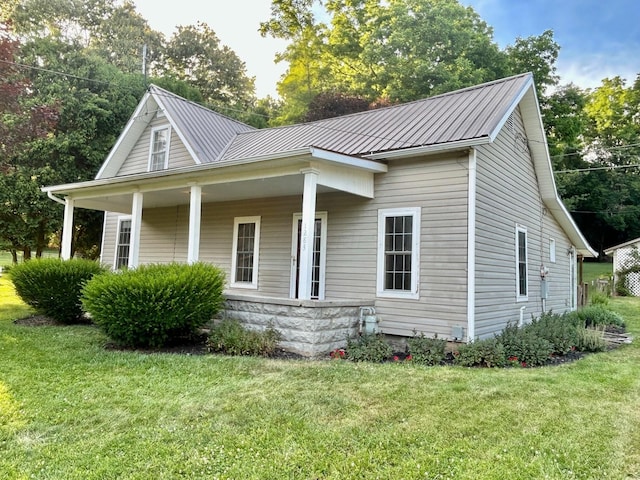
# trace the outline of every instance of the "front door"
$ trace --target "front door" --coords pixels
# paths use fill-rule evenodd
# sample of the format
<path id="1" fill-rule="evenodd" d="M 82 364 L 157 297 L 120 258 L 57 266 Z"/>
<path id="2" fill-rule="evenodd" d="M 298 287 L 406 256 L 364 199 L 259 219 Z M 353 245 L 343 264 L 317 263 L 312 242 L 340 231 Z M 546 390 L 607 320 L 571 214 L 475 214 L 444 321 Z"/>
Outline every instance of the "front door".
<path id="1" fill-rule="evenodd" d="M 313 247 L 312 273 L 311 296 L 312 299 L 324 299 L 325 268 L 326 248 L 326 236 L 327 212 L 316 212 L 316 216 L 314 228 Z M 293 218 L 292 239 L 292 261 L 290 291 L 291 298 L 298 298 L 299 286 L 299 269 L 300 243 L 302 224 L 302 214 L 294 214 Z"/>

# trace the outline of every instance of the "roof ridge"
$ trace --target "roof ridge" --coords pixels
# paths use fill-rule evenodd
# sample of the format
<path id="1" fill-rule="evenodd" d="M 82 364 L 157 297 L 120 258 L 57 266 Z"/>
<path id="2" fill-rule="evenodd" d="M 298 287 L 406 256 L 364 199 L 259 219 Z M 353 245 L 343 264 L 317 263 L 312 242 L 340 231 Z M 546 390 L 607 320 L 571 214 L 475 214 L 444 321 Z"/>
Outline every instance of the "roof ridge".
<path id="1" fill-rule="evenodd" d="M 226 115 L 220 113 L 210 108 L 176 94 L 154 84 L 150 84 L 148 88 L 151 93 L 155 93 L 151 89 L 156 89 L 160 91 L 159 93 L 176 99 L 177 100 L 185 102 L 193 106 L 203 110 L 210 114 L 214 114 L 223 118 L 230 121 L 251 129 L 254 130 L 258 130 L 257 128 L 252 126 L 233 118 Z"/>
<path id="2" fill-rule="evenodd" d="M 461 94 L 465 92 L 486 88 L 493 85 L 504 83 L 532 75 L 531 71 L 526 73 L 515 75 L 508 77 L 494 80 L 477 85 L 475 85 L 443 93 L 428 97 L 398 104 L 375 109 L 362 111 L 353 113 L 314 121 L 298 123 L 273 127 L 269 127 L 262 129 L 256 129 L 256 131 L 265 131 L 283 129 L 304 126 L 312 126 L 336 120 L 371 114 L 375 112 L 380 112 L 410 105 L 421 103 L 448 96 Z M 245 132 L 239 132 L 238 135 L 249 134 L 253 131 L 247 131 Z"/>

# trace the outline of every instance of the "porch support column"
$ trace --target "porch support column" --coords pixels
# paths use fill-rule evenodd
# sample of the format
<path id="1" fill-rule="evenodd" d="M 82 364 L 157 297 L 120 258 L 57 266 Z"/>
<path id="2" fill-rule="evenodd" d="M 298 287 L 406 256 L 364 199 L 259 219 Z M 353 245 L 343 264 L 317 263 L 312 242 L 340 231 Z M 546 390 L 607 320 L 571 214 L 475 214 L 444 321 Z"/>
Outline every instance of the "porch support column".
<path id="1" fill-rule="evenodd" d="M 188 250 L 187 261 L 189 264 L 193 264 L 199 260 L 200 232 L 201 220 L 201 203 L 202 187 L 198 185 L 192 185 L 190 188 L 190 204 L 188 240 Z"/>
<path id="2" fill-rule="evenodd" d="M 133 192 L 132 208 L 131 229 L 130 244 L 130 248 L 128 266 L 130 269 L 138 267 L 140 245 L 141 222 L 143 202 L 143 194 L 140 192 Z"/>
<path id="3" fill-rule="evenodd" d="M 62 260 L 69 260 L 71 257 L 71 250 L 72 242 L 74 206 L 74 202 L 72 198 L 66 196 L 65 201 L 63 227 L 61 243 L 61 256 Z"/>
<path id="4" fill-rule="evenodd" d="M 316 198 L 318 174 L 317 170 L 310 168 L 301 171 L 304 175 L 304 184 L 302 210 L 302 219 L 300 245 L 299 270 L 299 280 L 298 299 L 305 300 L 311 299 L 311 290 L 313 259 L 313 247 L 314 241 Z"/>

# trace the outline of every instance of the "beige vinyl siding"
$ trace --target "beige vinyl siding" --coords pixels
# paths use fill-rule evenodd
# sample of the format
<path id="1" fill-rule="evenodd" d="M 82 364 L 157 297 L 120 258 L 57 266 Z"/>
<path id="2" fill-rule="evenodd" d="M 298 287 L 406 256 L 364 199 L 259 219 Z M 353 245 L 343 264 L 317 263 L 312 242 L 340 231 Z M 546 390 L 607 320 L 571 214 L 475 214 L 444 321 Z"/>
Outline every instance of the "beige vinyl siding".
<path id="1" fill-rule="evenodd" d="M 150 150 L 151 134 L 153 128 L 170 124 L 166 117 L 157 117 L 147 126 L 132 149 L 127 158 L 119 170 L 116 176 L 120 176 L 148 172 L 148 167 Z M 178 136 L 174 128 L 171 128 L 170 147 L 168 165 L 168 169 L 194 165 L 195 162 Z"/>
<path id="2" fill-rule="evenodd" d="M 443 338 L 450 337 L 452 325 L 466 325 L 466 299 L 467 197 L 468 175 L 466 154 L 459 157 L 422 158 L 410 160 L 397 160 L 390 163 L 388 173 L 376 176 L 375 199 L 367 200 L 343 194 L 322 195 L 318 199 L 318 210 L 328 210 L 326 293 L 327 299 L 368 298 L 374 297 L 376 293 L 378 209 L 409 207 L 421 207 L 421 231 L 419 300 L 405 299 L 377 298 L 375 304 L 381 328 L 385 333 L 399 335 L 412 335 L 414 329 L 430 336 L 436 333 Z"/>
<path id="3" fill-rule="evenodd" d="M 521 307 L 526 306 L 524 314 L 526 321 L 542 312 L 542 301 L 540 297 L 540 267 L 545 264 L 550 270 L 549 277 L 551 298 L 547 302 L 547 309 L 564 310 L 569 306 L 569 289 L 560 286 L 568 283 L 569 268 L 566 253 L 569 243 L 556 222 L 544 207 L 539 192 L 533 165 L 526 142 L 526 136 L 519 109 L 513 112 L 513 128 L 507 123 L 493 144 L 478 148 L 477 161 L 476 250 L 476 290 L 475 335 L 481 338 L 488 337 L 498 332 L 509 322 L 518 321 Z M 516 225 L 527 229 L 528 291 L 528 301 L 516 301 Z M 549 237 L 556 240 L 556 264 L 549 263 Z"/>
<path id="4" fill-rule="evenodd" d="M 317 212 L 327 212 L 326 299 L 374 299 L 376 295 L 378 208 L 421 207 L 420 296 L 415 300 L 386 298 L 375 299 L 382 330 L 389 334 L 412 335 L 414 329 L 430 336 L 450 337 L 452 325 L 466 325 L 466 243 L 468 170 L 466 153 L 459 156 L 393 161 L 387 174 L 376 176 L 376 198 L 372 200 L 338 192 L 318 194 L 316 205 Z M 200 260 L 213 263 L 223 268 L 230 279 L 234 218 L 240 216 L 261 216 L 261 225 L 257 290 L 229 289 L 230 293 L 250 293 L 263 296 L 289 298 L 290 287 L 293 214 L 301 212 L 302 198 L 298 196 L 231 202 L 202 204 Z M 141 230 L 140 263 L 179 261 L 185 262 L 187 253 L 189 207 L 185 206 L 143 210 Z M 104 248 L 115 252 L 115 228 L 108 228 Z"/>
<path id="5" fill-rule="evenodd" d="M 118 218 L 122 215 L 114 212 L 105 212 L 105 219 L 103 229 L 103 236 L 101 249 L 100 262 L 103 265 L 111 267 L 114 265 L 116 240 L 118 225 Z"/>

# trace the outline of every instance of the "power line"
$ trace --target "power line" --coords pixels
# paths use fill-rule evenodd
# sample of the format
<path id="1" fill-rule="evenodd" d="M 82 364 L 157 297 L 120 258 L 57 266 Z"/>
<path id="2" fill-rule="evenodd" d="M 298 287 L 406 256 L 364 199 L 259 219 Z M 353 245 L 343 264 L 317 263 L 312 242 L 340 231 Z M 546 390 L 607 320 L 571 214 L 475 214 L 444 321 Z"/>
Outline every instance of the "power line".
<path id="1" fill-rule="evenodd" d="M 577 173 L 594 171 L 605 170 L 623 169 L 630 168 L 640 167 L 640 164 L 634 164 L 630 165 L 617 165 L 598 167 L 593 167 L 578 169 L 574 169 L 562 170 L 554 171 L 554 173 Z"/>
<path id="2" fill-rule="evenodd" d="M 0 64 L 1 63 L 17 66 L 23 68 L 49 73 L 70 78 L 92 82 L 107 85 L 113 85 L 110 82 L 93 79 L 88 78 L 62 72 L 44 68 L 20 63 L 16 62 L 12 62 L 4 60 L 0 60 Z M 123 88 L 127 88 L 126 86 Z"/>

